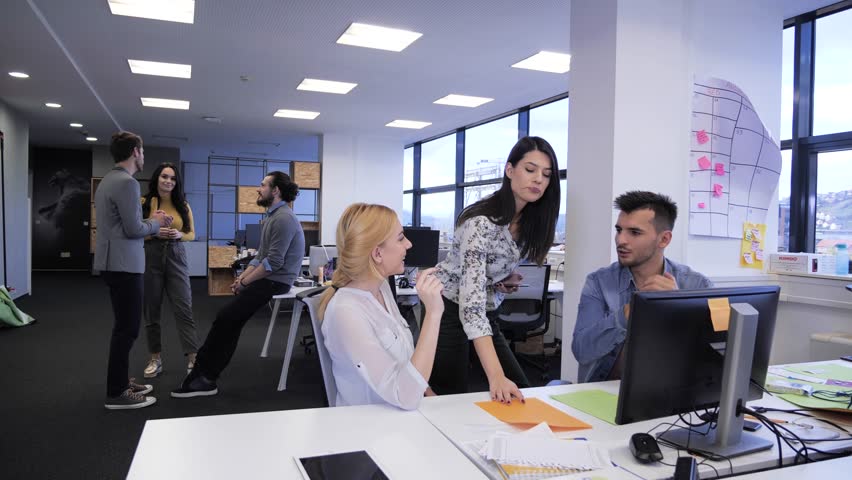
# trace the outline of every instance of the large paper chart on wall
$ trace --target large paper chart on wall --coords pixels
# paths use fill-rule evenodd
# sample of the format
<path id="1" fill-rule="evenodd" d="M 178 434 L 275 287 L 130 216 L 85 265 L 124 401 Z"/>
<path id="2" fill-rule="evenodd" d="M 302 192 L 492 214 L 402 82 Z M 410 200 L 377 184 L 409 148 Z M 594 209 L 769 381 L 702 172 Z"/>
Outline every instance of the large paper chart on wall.
<path id="1" fill-rule="evenodd" d="M 689 234 L 735 238 L 742 238 L 743 222 L 765 223 L 768 209 L 778 183 L 781 167 L 780 148 L 763 124 L 747 96 L 735 84 L 716 78 L 695 80 L 692 107 L 692 123 L 690 137 L 689 187 L 690 191 Z"/>

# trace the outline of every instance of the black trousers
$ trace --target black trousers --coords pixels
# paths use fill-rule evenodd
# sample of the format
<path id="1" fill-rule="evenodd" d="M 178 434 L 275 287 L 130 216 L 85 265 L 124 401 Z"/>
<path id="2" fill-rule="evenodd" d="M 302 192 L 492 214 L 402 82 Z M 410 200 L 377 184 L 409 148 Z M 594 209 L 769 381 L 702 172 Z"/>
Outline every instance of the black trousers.
<path id="1" fill-rule="evenodd" d="M 228 365 L 236 349 L 242 329 L 248 320 L 275 295 L 287 293 L 290 289 L 290 285 L 266 279 L 262 279 L 250 283 L 244 288 L 224 307 L 220 310 L 210 330 L 204 343 L 199 350 L 196 359 L 195 369 L 207 378 L 214 381 L 219 377 L 221 373 Z"/>
<path id="2" fill-rule="evenodd" d="M 432 389 L 439 395 L 446 394 L 467 393 L 468 385 L 470 350 L 472 343 L 467 337 L 463 329 L 460 317 L 459 305 L 449 300 L 444 297 L 444 312 L 442 316 L 434 364 L 429 383 Z M 492 339 L 497 356 L 507 378 L 516 383 L 519 388 L 525 388 L 530 386 L 529 381 L 511 350 L 496 321 L 497 311 L 487 313 L 492 332 Z"/>
<path id="3" fill-rule="evenodd" d="M 128 387 L 129 353 L 138 335 L 140 327 L 143 307 L 144 284 L 143 273 L 115 272 L 103 271 L 102 275 L 109 289 L 114 317 L 114 321 L 110 344 L 107 377 L 107 396 L 112 398 L 121 395 Z"/>

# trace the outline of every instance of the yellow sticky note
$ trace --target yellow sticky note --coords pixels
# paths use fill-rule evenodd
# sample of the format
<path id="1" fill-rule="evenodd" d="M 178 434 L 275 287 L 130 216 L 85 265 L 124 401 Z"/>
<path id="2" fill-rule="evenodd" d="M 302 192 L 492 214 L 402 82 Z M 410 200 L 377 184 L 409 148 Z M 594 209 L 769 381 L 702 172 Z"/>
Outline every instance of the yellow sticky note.
<path id="1" fill-rule="evenodd" d="M 707 301 L 711 316 L 711 320 L 713 325 L 714 331 L 718 332 L 721 331 L 727 331 L 728 329 L 730 318 L 730 306 L 728 298 L 709 298 Z"/>

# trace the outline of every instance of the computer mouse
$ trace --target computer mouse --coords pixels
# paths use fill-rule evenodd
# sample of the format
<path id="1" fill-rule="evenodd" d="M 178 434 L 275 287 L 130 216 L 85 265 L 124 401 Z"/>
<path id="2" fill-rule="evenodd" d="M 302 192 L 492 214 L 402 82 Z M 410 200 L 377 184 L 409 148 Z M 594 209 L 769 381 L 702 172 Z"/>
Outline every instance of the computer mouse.
<path id="1" fill-rule="evenodd" d="M 635 458 L 643 463 L 647 463 L 661 460 L 663 459 L 663 455 L 659 448 L 657 441 L 653 436 L 647 433 L 637 433 L 631 436 L 629 447 Z"/>

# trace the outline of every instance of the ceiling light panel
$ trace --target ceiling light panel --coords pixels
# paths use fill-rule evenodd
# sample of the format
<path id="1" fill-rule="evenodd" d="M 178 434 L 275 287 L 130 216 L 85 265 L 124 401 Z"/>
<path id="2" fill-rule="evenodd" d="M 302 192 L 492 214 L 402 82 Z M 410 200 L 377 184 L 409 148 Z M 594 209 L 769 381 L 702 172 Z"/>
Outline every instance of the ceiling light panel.
<path id="1" fill-rule="evenodd" d="M 24 79 L 29 78 L 29 75 L 23 72 L 13 71 L 12 72 L 8 72 L 9 75 L 15 78 L 19 78 Z"/>
<path id="2" fill-rule="evenodd" d="M 456 106 L 474 108 L 494 100 L 493 98 L 470 96 L 454 94 L 451 94 L 432 102 L 436 104 Z"/>
<path id="3" fill-rule="evenodd" d="M 160 98 L 140 97 L 143 106 L 147 107 L 162 108 L 173 109 L 188 110 L 191 102 L 183 100 L 165 99 Z"/>
<path id="4" fill-rule="evenodd" d="M 423 35 L 421 33 L 405 30 L 377 26 L 359 23 L 352 23 L 336 42 L 340 44 L 398 52 L 403 50 Z"/>
<path id="5" fill-rule="evenodd" d="M 161 76 L 191 79 L 191 65 L 159 62 L 128 59 L 128 63 L 132 73 L 136 74 Z"/>
<path id="6" fill-rule="evenodd" d="M 316 118 L 321 113 L 317 112 L 296 110 L 280 109 L 274 113 L 274 117 L 287 118 L 303 119 L 307 119 L 311 120 Z"/>
<path id="7" fill-rule="evenodd" d="M 427 122 L 407 120 L 403 120 L 397 119 L 385 125 L 388 127 L 404 128 L 413 129 L 421 129 L 431 125 L 431 122 Z"/>
<path id="8" fill-rule="evenodd" d="M 512 67 L 526 69 L 555 73 L 567 73 L 570 69 L 570 65 L 571 55 L 554 52 L 542 51 L 534 55 L 512 65 Z"/>
<path id="9" fill-rule="evenodd" d="M 339 94 L 346 94 L 358 85 L 357 84 L 344 82 L 333 81 L 305 78 L 296 89 L 299 90 L 310 91 Z"/>
<path id="10" fill-rule="evenodd" d="M 108 0 L 110 12 L 115 15 L 127 16 L 150 19 L 192 24 L 194 21 L 194 14 L 195 0 Z"/>
<path id="11" fill-rule="evenodd" d="M 94 142 L 98 140 L 98 138 L 96 137 L 86 137 L 86 140 L 92 142 Z"/>
<path id="12" fill-rule="evenodd" d="M 69 126 L 75 128 L 82 128 L 83 126 L 83 124 L 79 123 L 70 123 Z"/>
<path id="13" fill-rule="evenodd" d="M 62 105 L 57 103 L 47 102 L 49 103 L 45 103 L 45 106 L 51 108 L 61 108 Z"/>

